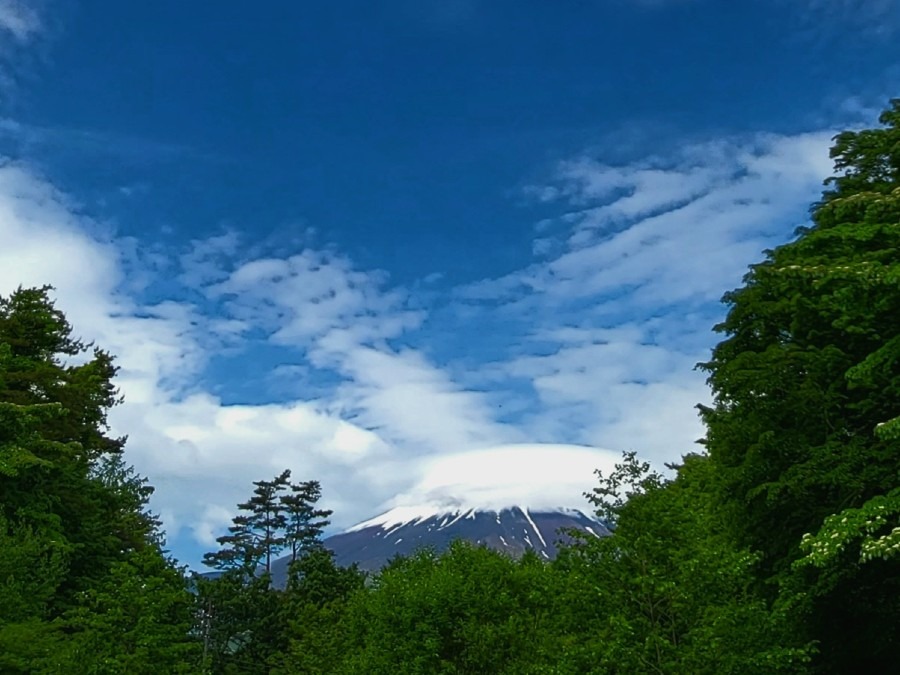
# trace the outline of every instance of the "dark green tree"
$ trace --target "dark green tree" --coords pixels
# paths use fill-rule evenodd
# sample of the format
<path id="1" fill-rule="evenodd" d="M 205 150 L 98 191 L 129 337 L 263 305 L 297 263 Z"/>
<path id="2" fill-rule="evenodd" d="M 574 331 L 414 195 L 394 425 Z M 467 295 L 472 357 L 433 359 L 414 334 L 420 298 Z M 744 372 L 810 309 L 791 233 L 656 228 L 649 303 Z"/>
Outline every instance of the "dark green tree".
<path id="1" fill-rule="evenodd" d="M 353 647 L 349 623 L 351 598 L 364 591 L 365 576 L 354 566 L 346 569 L 335 565 L 333 553 L 318 544 L 301 553 L 290 566 L 290 577 L 282 606 L 285 649 L 270 660 L 274 673 L 320 673 L 337 672 Z"/>
<path id="2" fill-rule="evenodd" d="M 797 239 L 766 253 L 766 260 L 751 267 L 742 287 L 724 296 L 730 307 L 726 320 L 716 328 L 725 336 L 704 368 L 714 395 L 714 406 L 700 409 L 708 430 L 705 441 L 718 478 L 719 507 L 737 541 L 762 553 L 762 578 L 769 580 L 768 598 L 779 592 L 806 606 L 808 620 L 797 628 L 819 642 L 822 655 L 816 665 L 821 672 L 885 672 L 900 649 L 900 565 L 884 547 L 898 521 L 896 508 L 884 519 L 873 518 L 895 500 L 900 477 L 900 253 L 900 99 L 881 116 L 882 128 L 838 134 L 832 152 L 838 175 L 826 181 L 830 188 L 812 211 L 812 226 L 799 230 Z M 824 536 L 844 542 L 838 550 L 822 546 Z"/>
<path id="3" fill-rule="evenodd" d="M 304 552 L 310 550 L 321 540 L 324 529 L 331 523 L 328 519 L 332 511 L 316 508 L 316 504 L 321 497 L 321 487 L 318 481 L 312 480 L 290 485 L 290 493 L 281 496 L 280 500 L 285 518 L 285 544 L 290 551 L 291 563 L 295 562 Z"/>
<path id="4" fill-rule="evenodd" d="M 54 403 L 59 405 L 60 414 L 42 424 L 42 437 L 53 441 L 79 444 L 79 459 L 83 462 L 123 450 L 125 439 L 108 437 L 107 411 L 121 401 L 113 381 L 117 369 L 110 354 L 72 337 L 72 328 L 65 316 L 50 299 L 51 286 L 41 288 L 19 289 L 8 297 L 0 297 L 0 344 L 6 344 L 9 351 L 4 370 L 2 400 L 19 405 Z M 90 352 L 91 358 L 74 366 L 66 362 L 66 358 L 76 357 L 80 360 Z"/>
<path id="5" fill-rule="evenodd" d="M 239 514 L 235 516 L 227 534 L 216 539 L 221 547 L 218 551 L 207 553 L 203 563 L 216 569 L 240 569 L 249 574 L 255 575 L 257 566 L 262 566 L 265 573 L 270 575 L 272 561 L 283 548 L 287 540 L 284 530 L 287 524 L 282 492 L 289 488 L 290 471 L 286 470 L 273 479 L 254 481 L 255 488 L 252 497 L 246 502 L 238 504 Z"/>
<path id="6" fill-rule="evenodd" d="M 355 595 L 349 611 L 348 658 L 334 672 L 382 674 L 483 673 L 509 674 L 550 672 L 555 659 L 553 634 L 545 629 L 555 598 L 550 568 L 532 554 L 519 562 L 497 552 L 457 540 L 441 556 L 425 549 L 408 558 L 397 558 L 376 577 L 369 592 Z"/>
<path id="7" fill-rule="evenodd" d="M 221 576 L 197 580 L 200 610 L 197 619 L 197 631 L 204 644 L 204 669 L 217 673 L 238 672 L 242 673 L 267 672 L 270 664 L 279 663 L 290 641 L 291 609 L 308 604 L 308 589 L 314 586 L 315 571 L 319 568 L 307 561 L 307 556 L 325 554 L 320 537 L 331 512 L 315 508 L 322 492 L 317 481 L 290 484 L 290 470 L 286 470 L 271 480 L 254 481 L 253 497 L 237 506 L 241 513 L 234 517 L 228 534 L 218 538 L 221 549 L 205 555 L 204 563 L 223 572 Z M 272 585 L 272 561 L 287 545 L 290 549 L 288 593 Z M 306 578 L 312 572 L 313 579 Z"/>
<path id="8" fill-rule="evenodd" d="M 66 635 L 65 648 L 57 657 L 57 663 L 68 664 L 64 669 L 48 668 L 51 672 L 81 672 L 82 664 L 94 664 L 94 672 L 147 674 L 166 673 L 195 673 L 200 660 L 200 644 L 190 636 L 194 618 L 194 598 L 187 590 L 183 572 L 153 548 L 145 548 L 130 555 L 123 561 L 114 563 L 101 583 L 85 592 L 78 605 L 63 616 L 61 623 Z"/>
<path id="9" fill-rule="evenodd" d="M 825 184 L 831 188 L 823 194 L 825 202 L 859 193 L 889 194 L 894 191 L 900 183 L 900 99 L 892 99 L 888 107 L 879 117 L 881 128 L 842 132 L 836 136 L 830 153 L 834 163 L 836 175 L 826 179 Z"/>
<path id="10" fill-rule="evenodd" d="M 271 480 L 254 481 L 255 488 L 253 496 L 245 503 L 237 505 L 239 509 L 248 513 L 248 527 L 255 534 L 256 545 L 262 552 L 265 572 L 270 575 L 272 559 L 282 551 L 286 541 L 284 531 L 287 521 L 282 502 L 282 492 L 289 487 L 290 470 L 286 470 Z"/>
<path id="11" fill-rule="evenodd" d="M 106 422 L 108 409 L 120 400 L 112 380 L 116 370 L 110 355 L 72 338 L 72 328 L 50 299 L 50 288 L 21 289 L 0 300 L 0 570 L 0 669 L 4 672 L 149 672 L 158 666 L 176 673 L 188 665 L 195 642 L 189 635 L 192 601 L 180 570 L 164 555 L 158 521 L 148 510 L 148 499 L 153 489 L 122 460 L 123 439 L 109 437 Z"/>
<path id="12" fill-rule="evenodd" d="M 195 620 L 197 633 L 203 646 L 202 672 L 215 673 L 268 673 L 268 660 L 277 649 L 273 644 L 280 641 L 280 611 L 281 601 L 280 592 L 271 587 L 269 575 L 251 576 L 238 569 L 230 569 L 215 578 L 197 578 L 196 583 L 199 610 Z"/>
<path id="13" fill-rule="evenodd" d="M 221 547 L 217 551 L 209 552 L 204 555 L 203 563 L 207 566 L 224 571 L 238 570 L 242 571 L 246 570 L 248 574 L 254 574 L 262 556 L 262 552 L 259 547 L 250 526 L 250 520 L 248 516 L 240 514 L 232 518 L 232 524 L 228 528 L 228 534 L 218 537 L 216 541 Z"/>
<path id="14" fill-rule="evenodd" d="M 752 593 L 757 556 L 736 547 L 719 530 L 711 486 L 716 479 L 707 458 L 689 454 L 672 480 L 666 480 L 629 452 L 609 475 L 599 473 L 600 483 L 589 496 L 601 518 L 613 527 L 610 537 L 577 536 L 577 544 L 563 548 L 553 567 L 563 578 L 555 631 L 560 638 L 561 672 L 724 673 L 742 674 L 802 671 L 810 650 L 791 637 L 786 614 L 770 608 Z"/>

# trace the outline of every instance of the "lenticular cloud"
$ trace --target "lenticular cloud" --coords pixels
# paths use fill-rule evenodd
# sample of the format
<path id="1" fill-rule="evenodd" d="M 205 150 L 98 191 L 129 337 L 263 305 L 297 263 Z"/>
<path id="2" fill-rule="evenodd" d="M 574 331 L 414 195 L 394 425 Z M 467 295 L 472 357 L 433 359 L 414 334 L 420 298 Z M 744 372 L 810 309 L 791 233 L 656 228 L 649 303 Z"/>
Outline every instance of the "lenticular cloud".
<path id="1" fill-rule="evenodd" d="M 414 487 L 391 500 L 387 507 L 389 511 L 403 512 L 405 521 L 412 514 L 423 517 L 446 511 L 488 510 L 497 511 L 516 506 L 534 511 L 563 509 L 590 510 L 584 495 L 596 484 L 595 470 L 610 471 L 619 457 L 618 453 L 608 450 L 581 446 L 550 444 L 523 444 L 501 446 L 431 458 L 423 462 L 421 478 Z"/>

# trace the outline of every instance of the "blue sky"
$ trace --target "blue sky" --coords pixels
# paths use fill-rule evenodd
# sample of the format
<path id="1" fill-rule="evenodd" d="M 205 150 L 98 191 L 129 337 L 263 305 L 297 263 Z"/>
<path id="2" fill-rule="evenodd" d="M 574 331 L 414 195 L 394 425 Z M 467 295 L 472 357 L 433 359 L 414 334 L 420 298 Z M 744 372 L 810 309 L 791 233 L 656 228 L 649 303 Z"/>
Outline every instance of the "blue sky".
<path id="1" fill-rule="evenodd" d="M 0 293 L 22 284 L 52 283 L 78 331 L 118 354 L 126 403 L 110 417 L 115 430 L 130 434 L 128 457 L 158 488 L 154 501 L 178 558 L 196 563 L 256 481 L 290 466 L 298 478 L 320 479 L 337 529 L 390 506 L 467 490 L 457 476 L 490 474 L 519 455 L 536 480 L 515 479 L 521 501 L 578 503 L 593 478 L 584 466 L 603 466 L 629 448 L 656 462 L 675 460 L 702 434 L 693 406 L 709 396 L 694 364 L 707 356 L 723 309 L 718 302 L 766 248 L 787 240 L 805 218 L 831 168 L 827 146 L 837 129 L 872 124 L 889 97 L 900 95 L 900 5 L 890 0 L 592 0 L 548 3 L 469 0 L 304 3 L 176 2 L 134 3 L 0 0 Z"/>

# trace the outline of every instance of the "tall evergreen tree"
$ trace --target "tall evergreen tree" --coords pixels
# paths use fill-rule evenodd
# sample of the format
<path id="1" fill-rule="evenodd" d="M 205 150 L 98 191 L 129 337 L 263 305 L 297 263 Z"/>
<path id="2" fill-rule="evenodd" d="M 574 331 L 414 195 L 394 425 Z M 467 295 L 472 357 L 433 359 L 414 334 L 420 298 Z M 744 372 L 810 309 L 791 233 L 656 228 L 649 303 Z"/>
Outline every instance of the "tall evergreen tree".
<path id="1" fill-rule="evenodd" d="M 251 575 L 255 575 L 257 567 L 261 565 L 266 574 L 271 574 L 271 562 L 282 550 L 287 540 L 284 530 L 288 521 L 286 516 L 281 493 L 289 487 L 290 470 L 286 470 L 273 479 L 254 481 L 255 488 L 252 497 L 246 502 L 238 504 L 239 514 L 233 518 L 228 534 L 216 539 L 221 547 L 218 551 L 207 553 L 204 558 L 204 564 L 217 569 L 240 569 Z"/>
<path id="2" fill-rule="evenodd" d="M 195 643 L 189 634 L 192 601 L 182 574 L 164 554 L 158 520 L 148 510 L 148 499 L 153 489 L 122 460 L 123 439 L 108 436 L 107 411 L 120 400 L 112 380 L 116 370 L 111 356 L 72 337 L 72 328 L 50 298 L 50 288 L 20 289 L 0 301 L 0 567 L 0 669 L 4 672 L 156 672 L 155 667 L 178 673 L 188 666 Z"/>
<path id="3" fill-rule="evenodd" d="M 255 481 L 252 498 L 238 505 L 240 513 L 234 517 L 228 534 L 218 538 L 220 549 L 205 555 L 204 563 L 225 572 L 219 578 L 198 580 L 198 592 L 202 609 L 197 618 L 197 629 L 205 645 L 204 667 L 213 672 L 268 672 L 268 663 L 278 661 L 290 642 L 288 627 L 295 618 L 289 615 L 291 610 L 305 603 L 305 590 L 314 582 L 304 576 L 312 571 L 314 576 L 320 573 L 322 565 L 305 564 L 309 556 L 323 553 L 320 536 L 331 512 L 315 508 L 322 491 L 317 480 L 292 485 L 288 469 L 272 479 Z M 271 576 L 273 559 L 286 547 L 291 551 L 289 594 L 273 586 Z"/>
<path id="4" fill-rule="evenodd" d="M 328 519 L 332 511 L 316 508 L 316 504 L 321 496 L 321 487 L 318 481 L 312 480 L 290 485 L 290 493 L 282 496 L 281 501 L 285 516 L 285 542 L 291 553 L 291 563 L 297 561 L 298 557 L 315 546 L 321 539 L 324 529 L 331 523 Z"/>
<path id="5" fill-rule="evenodd" d="M 289 487 L 290 470 L 286 470 L 271 480 L 254 481 L 255 488 L 253 496 L 246 502 L 239 505 L 239 509 L 248 512 L 248 526 L 255 536 L 256 543 L 262 553 L 265 572 L 270 575 L 272 559 L 284 548 L 286 540 L 284 531 L 287 521 L 284 511 L 281 493 Z"/>

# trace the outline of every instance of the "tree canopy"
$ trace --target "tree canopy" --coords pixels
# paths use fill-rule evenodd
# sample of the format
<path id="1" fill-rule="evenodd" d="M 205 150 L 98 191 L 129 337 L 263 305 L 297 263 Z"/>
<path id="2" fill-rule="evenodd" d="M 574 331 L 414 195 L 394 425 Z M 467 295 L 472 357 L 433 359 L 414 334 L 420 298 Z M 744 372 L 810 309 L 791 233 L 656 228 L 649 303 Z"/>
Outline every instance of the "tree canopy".
<path id="1" fill-rule="evenodd" d="M 72 337 L 72 328 L 50 298 L 50 287 L 19 290 L 0 300 L 0 570 L 0 671 L 13 673 L 68 672 L 184 672 L 195 643 L 189 636 L 193 604 L 181 573 L 163 552 L 158 520 L 147 509 L 152 487 L 121 460 L 124 439 L 109 437 L 106 422 L 108 409 L 119 401 L 113 380 L 116 370 L 111 356 Z"/>
<path id="2" fill-rule="evenodd" d="M 892 548 L 897 524 L 897 489 L 900 484 L 900 195 L 900 99 L 881 116 L 882 128 L 840 133 L 831 152 L 838 175 L 825 182 L 830 188 L 812 211 L 812 226 L 800 229 L 795 240 L 768 252 L 764 261 L 752 267 L 741 288 L 726 295 L 729 315 L 716 329 L 725 336 L 705 365 L 716 403 L 701 410 L 708 429 L 706 445 L 719 481 L 719 502 L 727 514 L 729 529 L 740 543 L 760 552 L 769 595 L 792 593 L 807 604 L 808 620 L 801 626 L 820 647 L 822 672 L 846 672 L 850 667 L 876 672 L 887 666 L 898 648 L 900 566 Z"/>

